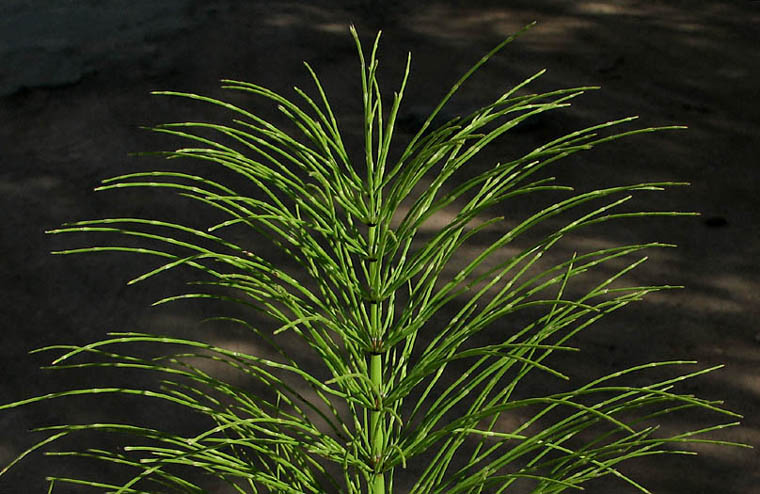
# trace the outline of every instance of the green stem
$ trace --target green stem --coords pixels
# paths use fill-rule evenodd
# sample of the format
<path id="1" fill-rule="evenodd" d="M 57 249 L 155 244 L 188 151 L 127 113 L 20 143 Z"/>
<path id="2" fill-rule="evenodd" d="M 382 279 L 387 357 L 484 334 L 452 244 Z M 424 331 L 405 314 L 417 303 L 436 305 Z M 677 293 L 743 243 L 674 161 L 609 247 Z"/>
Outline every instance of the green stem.
<path id="1" fill-rule="evenodd" d="M 370 426 L 369 430 L 372 460 L 375 471 L 369 486 L 369 494 L 385 494 L 385 481 L 381 463 L 385 447 L 386 423 L 382 409 L 383 377 L 383 356 L 381 352 L 383 335 L 380 326 L 380 301 L 375 299 L 379 292 L 380 287 L 379 270 L 379 263 L 376 258 L 377 226 L 373 225 L 369 227 L 368 237 L 369 252 L 373 260 L 369 261 L 368 272 L 369 276 L 368 283 L 372 299 L 370 303 L 370 334 L 375 347 L 369 357 L 369 373 L 372 386 L 376 393 L 374 400 L 374 407 L 370 412 Z M 375 200 L 373 196 L 371 210 L 375 215 Z"/>
<path id="2" fill-rule="evenodd" d="M 370 428 L 373 460 L 377 466 L 380 462 L 383 455 L 384 439 L 384 422 L 381 410 L 372 410 L 370 416 Z M 376 389 L 380 390 L 382 386 L 382 354 L 372 354 L 370 357 L 370 377 L 373 384 Z M 374 477 L 370 489 L 370 494 L 385 494 L 385 485 L 383 473 L 377 472 Z"/>

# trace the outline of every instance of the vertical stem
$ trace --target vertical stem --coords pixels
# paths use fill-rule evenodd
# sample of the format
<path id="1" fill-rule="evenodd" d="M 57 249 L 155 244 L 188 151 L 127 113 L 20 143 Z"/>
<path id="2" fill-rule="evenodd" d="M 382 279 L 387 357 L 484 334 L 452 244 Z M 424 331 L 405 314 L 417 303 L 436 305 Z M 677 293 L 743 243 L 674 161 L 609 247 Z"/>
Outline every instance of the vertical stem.
<path id="1" fill-rule="evenodd" d="M 379 463 L 383 455 L 384 433 L 384 422 L 381 411 L 377 410 L 373 410 L 370 414 L 370 427 L 372 452 L 375 462 Z M 381 354 L 372 354 L 370 357 L 370 377 L 373 384 L 379 390 L 382 386 L 383 363 Z M 371 494 L 385 494 L 385 488 L 384 475 L 378 472 L 374 477 L 371 487 Z"/>
<path id="2" fill-rule="evenodd" d="M 383 354 L 379 352 L 382 345 L 381 313 L 380 302 L 376 298 L 380 289 L 379 266 L 376 249 L 377 235 L 377 225 L 370 225 L 368 235 L 369 254 L 373 258 L 369 261 L 368 272 L 369 276 L 368 283 L 371 299 L 370 304 L 370 334 L 376 347 L 369 357 L 369 374 L 373 389 L 378 392 L 374 399 L 374 407 L 370 412 L 370 440 L 372 460 L 376 469 L 369 486 L 369 494 L 386 494 L 384 474 L 380 472 L 385 442 L 385 419 L 382 410 L 383 370 Z M 375 198 L 371 197 L 371 208 L 372 214 L 376 214 L 375 207 Z"/>
<path id="3" fill-rule="evenodd" d="M 384 352 L 383 331 L 381 321 L 381 306 L 380 293 L 382 289 L 380 264 L 378 248 L 378 228 L 379 214 L 382 202 L 381 195 L 375 186 L 382 182 L 382 177 L 377 174 L 375 158 L 373 154 L 373 127 L 377 127 L 377 159 L 382 160 L 383 133 L 382 122 L 382 107 L 377 86 L 376 75 L 377 63 L 376 54 L 380 36 L 378 31 L 371 53 L 369 64 L 366 68 L 363 62 L 363 76 L 362 80 L 364 97 L 365 135 L 365 147 L 367 171 L 366 191 L 368 202 L 368 233 L 367 286 L 370 298 L 370 323 L 369 334 L 372 346 L 369 357 L 370 379 L 373 388 L 376 392 L 373 408 L 370 412 L 370 441 L 372 460 L 375 470 L 369 486 L 369 494 L 386 494 L 385 481 L 382 466 L 386 437 L 386 419 L 382 410 Z"/>

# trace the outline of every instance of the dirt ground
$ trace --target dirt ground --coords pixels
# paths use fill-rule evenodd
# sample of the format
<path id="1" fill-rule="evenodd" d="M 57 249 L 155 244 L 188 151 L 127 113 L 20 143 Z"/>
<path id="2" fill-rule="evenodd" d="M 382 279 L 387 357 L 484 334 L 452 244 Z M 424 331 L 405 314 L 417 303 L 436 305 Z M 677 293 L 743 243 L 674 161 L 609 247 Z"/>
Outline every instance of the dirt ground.
<path id="1" fill-rule="evenodd" d="M 149 308 L 149 303 L 176 290 L 171 277 L 131 289 L 124 282 L 140 273 L 142 259 L 118 256 L 59 257 L 47 252 L 73 245 L 81 239 L 46 236 L 43 231 L 75 219 L 184 213 L 173 196 L 93 193 L 102 178 L 162 166 L 158 161 L 127 156 L 129 152 L 162 149 L 168 141 L 137 126 L 218 116 L 211 108 L 148 95 L 153 89 L 175 89 L 217 96 L 220 77 L 253 81 L 289 95 L 293 85 L 311 88 L 302 59 L 316 68 L 337 108 L 348 136 L 359 135 L 358 62 L 346 27 L 353 22 L 367 41 L 381 27 L 381 81 L 388 92 L 396 88 L 407 51 L 413 51 L 413 68 L 402 116 L 412 122 L 442 96 L 457 77 L 502 38 L 534 20 L 539 24 L 485 67 L 452 104 L 455 111 L 473 108 L 544 67 L 549 70 L 534 86 L 535 91 L 598 84 L 603 88 L 577 99 L 573 106 L 523 129 L 495 147 L 492 158 L 588 125 L 630 115 L 641 115 L 638 126 L 684 124 L 689 130 L 639 136 L 570 161 L 557 172 L 562 181 L 580 189 L 657 180 L 685 180 L 692 186 L 641 197 L 641 208 L 702 212 L 700 217 L 621 223 L 573 239 L 564 252 L 622 242 L 665 241 L 680 247 L 656 252 L 634 275 L 635 281 L 683 285 L 687 288 L 658 294 L 601 322 L 574 342 L 585 351 L 579 360 L 563 362 L 562 370 L 578 383 L 636 363 L 668 359 L 696 359 L 700 369 L 724 362 L 726 367 L 689 385 L 691 393 L 725 402 L 725 406 L 744 415 L 741 425 L 713 436 L 760 446 L 760 196 L 760 2 L 699 0 L 658 2 L 629 0 L 576 1 L 371 1 L 255 2 L 209 0 L 171 3 L 177 10 L 151 14 L 177 17 L 143 32 L 137 27 L 156 20 L 131 13 L 116 34 L 104 28 L 78 45 L 65 43 L 77 23 L 50 21 L 51 30 L 27 35 L 58 40 L 60 75 L 30 72 L 35 61 L 21 50 L 1 63 L 6 74 L 18 71 L 0 99 L 0 202 L 3 212 L 0 274 L 3 344 L 0 348 L 0 403 L 95 381 L 99 377 L 82 373 L 65 376 L 38 370 L 46 357 L 25 352 L 47 344 L 90 342 L 111 330 L 196 331 L 201 309 L 185 306 Z M 701 446 L 696 457 L 655 457 L 622 468 L 655 493 L 760 493 L 760 450 Z M 0 412 L 0 464 L 5 464 L 38 437 L 25 432 L 31 427 L 66 421 L 104 420 L 112 414 L 136 415 L 160 423 L 181 421 L 151 404 L 129 405 L 71 400 Z M 0 493 L 44 492 L 47 473 L 68 474 L 76 467 L 35 454 L 0 480 Z M 587 492 L 636 492 L 631 486 L 609 479 L 588 485 Z M 715 423 L 714 415 L 683 418 L 690 429 Z M 230 345 L 246 345 L 235 333 L 205 336 Z M 56 493 L 79 492 L 62 486 Z M 2 21 L 11 26 L 11 11 Z"/>

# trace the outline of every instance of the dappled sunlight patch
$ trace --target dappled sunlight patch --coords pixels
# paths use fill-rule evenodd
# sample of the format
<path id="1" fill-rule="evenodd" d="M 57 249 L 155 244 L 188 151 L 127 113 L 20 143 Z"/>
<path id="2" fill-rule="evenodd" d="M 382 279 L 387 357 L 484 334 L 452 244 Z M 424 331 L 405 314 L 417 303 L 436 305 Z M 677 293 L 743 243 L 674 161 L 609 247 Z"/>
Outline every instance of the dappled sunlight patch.
<path id="1" fill-rule="evenodd" d="M 468 9 L 455 8 L 437 3 L 430 8 L 416 14 L 404 22 L 407 27 L 420 34 L 452 43 L 462 43 L 474 35 L 481 37 L 486 33 L 493 35 L 504 36 L 516 30 L 527 20 L 541 17 L 540 11 L 523 8 L 518 9 L 509 7 Z M 592 23 L 574 16 L 560 16 L 560 18 L 541 26 L 540 30 L 549 37 L 569 34 L 579 29 L 591 27 Z M 540 46 L 544 41 L 539 39 L 530 41 Z"/>

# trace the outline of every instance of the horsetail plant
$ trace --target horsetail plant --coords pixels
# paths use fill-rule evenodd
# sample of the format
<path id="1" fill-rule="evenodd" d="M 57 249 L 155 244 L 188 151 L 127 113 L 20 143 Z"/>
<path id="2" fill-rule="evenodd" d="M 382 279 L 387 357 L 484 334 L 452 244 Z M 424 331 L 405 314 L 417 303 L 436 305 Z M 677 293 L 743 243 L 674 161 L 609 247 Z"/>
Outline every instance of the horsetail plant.
<path id="1" fill-rule="evenodd" d="M 363 110 L 363 155 L 350 156 L 322 84 L 307 63 L 318 98 L 296 88 L 297 102 L 253 83 L 225 80 L 222 87 L 272 101 L 289 122 L 288 132 L 257 114 L 218 99 L 179 92 L 156 92 L 217 105 L 233 114 L 232 124 L 189 122 L 160 125 L 153 130 L 189 141 L 191 145 L 165 154 L 167 158 L 193 158 L 240 175 L 234 186 L 184 171 L 133 173 L 106 180 L 100 190 L 134 187 L 173 191 L 227 217 L 205 231 L 185 224 L 136 217 L 79 221 L 49 233 L 105 232 L 149 242 L 149 247 L 129 243 L 64 250 L 58 254 L 112 251 L 147 254 L 163 261 L 130 283 L 136 283 L 182 266 L 200 272 L 199 290 L 159 300 L 216 299 L 252 307 L 276 323 L 270 331 L 247 319 L 227 316 L 212 319 L 244 326 L 255 340 L 277 352 L 278 358 L 266 358 L 191 339 L 142 333 L 112 333 L 107 339 L 86 345 L 55 345 L 39 351 L 61 351 L 52 368 L 134 368 L 166 376 L 159 388 L 108 387 L 66 390 L 0 406 L 6 409 L 68 396 L 111 393 L 161 399 L 206 418 L 208 427 L 191 436 L 125 423 L 70 424 L 44 427 L 51 434 L 10 463 L 79 431 L 96 430 L 135 437 L 135 443 L 122 448 L 61 452 L 119 464 L 134 471 L 128 481 L 49 477 L 50 492 L 67 483 L 118 493 L 204 493 L 198 473 L 214 477 L 234 493 L 302 493 L 391 494 L 407 468 L 415 473 L 404 490 L 412 494 L 470 494 L 515 492 L 556 493 L 581 487 L 585 481 L 610 474 L 646 493 L 646 488 L 617 469 L 620 462 L 659 453 L 686 453 L 678 448 L 684 442 L 730 443 L 700 437 L 732 423 L 661 437 L 652 420 L 691 407 L 738 418 L 717 403 L 673 391 L 676 384 L 718 368 L 692 370 L 645 386 L 619 384 L 635 374 L 667 366 L 694 364 L 684 361 L 648 363 L 607 375 L 570 390 L 551 394 L 518 387 L 533 370 L 568 379 L 545 362 L 555 352 L 575 351 L 566 342 L 602 317 L 667 286 L 623 286 L 620 280 L 645 259 L 637 257 L 643 250 L 670 245 L 658 243 L 623 245 L 569 255 L 550 267 L 540 259 L 570 234 L 595 224 L 628 218 L 683 214 L 674 212 L 634 212 L 617 209 L 639 191 L 658 191 L 681 183 L 640 183 L 578 193 L 536 174 L 558 160 L 617 138 L 677 127 L 644 128 L 608 133 L 634 118 L 623 118 L 576 131 L 475 173 L 467 171 L 483 149 L 527 119 L 565 106 L 591 86 L 530 95 L 525 89 L 541 71 L 471 114 L 437 125 L 437 117 L 463 82 L 516 37 L 505 39 L 464 74 L 393 159 L 392 144 L 412 58 L 407 60 L 400 88 L 387 109 L 377 80 L 379 33 L 367 55 L 352 27 L 360 61 Z M 513 199 L 542 192 L 562 197 L 519 220 L 486 216 L 506 209 Z M 211 360 L 264 385 L 269 395 L 256 394 L 205 370 L 201 362 Z M 297 337 L 320 361 L 329 377 L 321 379 L 289 345 Z M 299 269 L 290 271 L 251 246 L 251 238 L 264 240 Z M 608 269 L 603 279 L 577 296 L 571 285 L 585 273 Z M 512 329 L 499 331 L 497 343 L 480 344 L 486 329 L 507 319 Z M 123 350 L 136 342 L 163 349 L 159 358 Z M 444 211 L 453 217 L 432 234 L 424 223 Z M 251 232 L 245 243 L 222 236 L 241 229 Z M 486 238 L 485 247 L 468 257 L 476 238 Z M 248 195 L 240 189 L 241 181 L 259 190 Z M 550 231 L 525 241 L 540 226 Z"/>

